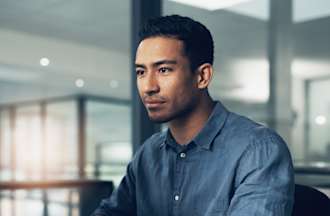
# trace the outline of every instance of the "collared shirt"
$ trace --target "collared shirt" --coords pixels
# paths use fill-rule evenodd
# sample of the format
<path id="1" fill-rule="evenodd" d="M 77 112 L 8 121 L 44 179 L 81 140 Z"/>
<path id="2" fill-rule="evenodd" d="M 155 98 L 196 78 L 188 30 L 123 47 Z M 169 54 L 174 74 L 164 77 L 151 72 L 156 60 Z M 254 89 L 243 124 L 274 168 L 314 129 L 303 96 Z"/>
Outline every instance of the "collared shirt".
<path id="1" fill-rule="evenodd" d="M 290 216 L 292 211 L 294 190 L 294 182 L 292 161 L 286 144 L 275 132 L 246 118 L 228 111 L 218 101 L 207 122 L 197 136 L 189 143 L 183 146 L 176 143 L 169 130 L 155 134 L 146 141 L 141 147 L 127 167 L 127 172 L 119 186 L 113 193 L 109 199 L 104 200 L 93 215 L 104 216 L 219 216 L 227 215 L 232 216 Z"/>

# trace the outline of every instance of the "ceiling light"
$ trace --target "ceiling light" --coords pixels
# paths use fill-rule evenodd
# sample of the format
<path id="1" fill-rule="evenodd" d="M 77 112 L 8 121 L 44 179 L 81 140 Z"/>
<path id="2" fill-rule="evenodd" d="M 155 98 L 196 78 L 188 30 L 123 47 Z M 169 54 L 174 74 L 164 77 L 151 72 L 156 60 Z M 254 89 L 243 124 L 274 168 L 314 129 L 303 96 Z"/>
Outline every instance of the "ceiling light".
<path id="1" fill-rule="evenodd" d="M 110 87 L 112 88 L 116 88 L 120 85 L 119 84 L 117 80 L 114 80 L 110 81 Z"/>
<path id="2" fill-rule="evenodd" d="M 315 123 L 318 125 L 324 125 L 325 124 L 327 120 L 325 116 L 322 115 L 318 115 L 315 119 Z"/>
<path id="3" fill-rule="evenodd" d="M 198 0 L 170 0 L 172 1 L 192 6 L 213 11 L 213 10 L 217 10 L 234 6 L 234 5 L 245 2 L 250 1 L 251 0 L 202 0 L 204 1 Z"/>
<path id="4" fill-rule="evenodd" d="M 40 65 L 43 66 L 48 66 L 50 62 L 50 60 L 48 58 L 44 57 L 40 59 Z"/>
<path id="5" fill-rule="evenodd" d="M 76 80 L 75 83 L 76 87 L 81 88 L 84 86 L 84 80 L 80 78 Z"/>

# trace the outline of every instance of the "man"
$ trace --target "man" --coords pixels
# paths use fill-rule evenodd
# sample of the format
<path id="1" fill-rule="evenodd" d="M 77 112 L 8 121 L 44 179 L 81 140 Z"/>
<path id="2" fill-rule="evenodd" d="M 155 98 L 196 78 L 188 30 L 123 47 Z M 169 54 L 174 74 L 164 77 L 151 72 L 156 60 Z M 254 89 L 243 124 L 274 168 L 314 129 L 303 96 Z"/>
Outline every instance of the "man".
<path id="1" fill-rule="evenodd" d="M 136 70 L 138 91 L 150 118 L 154 121 L 161 123 L 167 122 L 169 127 L 168 131 L 155 134 L 143 144 L 127 167 L 127 172 L 121 183 L 108 200 L 103 201 L 94 214 L 100 216 L 126 216 L 130 215 L 147 216 L 213 216 L 217 215 L 244 216 L 256 215 L 265 216 L 278 216 L 291 215 L 294 187 L 292 161 L 286 143 L 273 131 L 246 118 L 230 112 L 219 102 L 214 102 L 207 91 L 213 74 L 213 39 L 208 29 L 202 24 L 187 17 L 172 15 L 150 20 L 141 31 L 141 39 L 136 54 Z"/>

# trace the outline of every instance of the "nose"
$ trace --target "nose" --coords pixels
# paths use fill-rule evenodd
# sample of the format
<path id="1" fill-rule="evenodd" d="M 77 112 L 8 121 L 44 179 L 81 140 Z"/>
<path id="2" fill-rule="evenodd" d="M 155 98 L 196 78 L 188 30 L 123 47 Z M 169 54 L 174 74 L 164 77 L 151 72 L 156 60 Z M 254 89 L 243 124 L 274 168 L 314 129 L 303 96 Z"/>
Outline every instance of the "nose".
<path id="1" fill-rule="evenodd" d="M 150 72 L 144 78 L 142 83 L 143 87 L 143 92 L 145 95 L 149 95 L 150 96 L 159 93 L 160 89 L 160 88 L 157 77 L 156 76 L 154 73 Z"/>

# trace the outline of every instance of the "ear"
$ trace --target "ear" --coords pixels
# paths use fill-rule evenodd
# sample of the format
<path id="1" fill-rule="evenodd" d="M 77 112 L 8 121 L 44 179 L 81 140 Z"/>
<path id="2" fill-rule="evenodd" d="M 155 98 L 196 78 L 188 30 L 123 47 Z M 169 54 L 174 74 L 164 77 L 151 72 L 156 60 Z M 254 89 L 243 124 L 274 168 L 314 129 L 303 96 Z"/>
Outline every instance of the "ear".
<path id="1" fill-rule="evenodd" d="M 197 71 L 197 85 L 199 89 L 203 89 L 207 88 L 212 78 L 213 74 L 213 69 L 212 65 L 208 63 L 204 63 L 198 67 L 196 73 Z"/>

